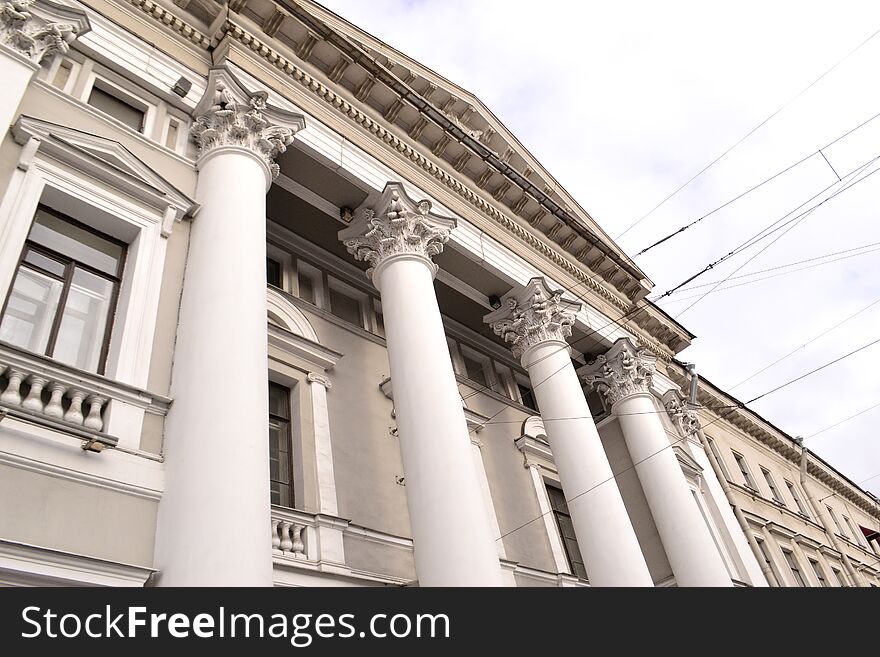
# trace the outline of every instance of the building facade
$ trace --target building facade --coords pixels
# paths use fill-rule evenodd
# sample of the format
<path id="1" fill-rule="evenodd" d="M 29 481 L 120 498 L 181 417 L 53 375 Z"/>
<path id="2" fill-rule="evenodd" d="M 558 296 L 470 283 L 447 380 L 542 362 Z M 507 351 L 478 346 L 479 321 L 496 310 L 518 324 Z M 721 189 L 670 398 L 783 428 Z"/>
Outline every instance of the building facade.
<path id="1" fill-rule="evenodd" d="M 0 99 L 0 418 L 0 583 L 12 585 L 413 586 L 880 586 L 879 500 L 675 358 L 695 337 L 646 299 L 653 283 L 477 98 L 314 3 L 264 0 L 13 0 L 0 3 L 0 64 L 6 91 Z"/>

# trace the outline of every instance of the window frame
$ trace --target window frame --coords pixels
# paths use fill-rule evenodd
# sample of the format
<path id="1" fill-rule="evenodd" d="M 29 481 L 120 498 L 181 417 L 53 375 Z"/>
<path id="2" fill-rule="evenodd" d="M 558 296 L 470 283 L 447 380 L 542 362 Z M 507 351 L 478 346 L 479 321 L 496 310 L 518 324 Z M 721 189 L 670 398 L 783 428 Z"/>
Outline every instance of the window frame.
<path id="1" fill-rule="evenodd" d="M 573 529 L 574 525 L 571 518 L 570 511 L 563 511 L 557 508 L 554 502 L 554 496 L 550 493 L 550 489 L 558 491 L 564 501 L 565 495 L 563 490 L 560 486 L 545 480 L 544 484 L 547 491 L 547 497 L 549 502 L 551 513 L 554 519 L 555 526 L 560 538 L 570 573 L 575 576 L 581 579 L 588 580 L 588 574 L 579 545 L 576 535 L 570 538 L 564 535 L 559 521 L 559 516 L 566 516 Z M 568 544 L 568 540 L 573 540 L 578 550 L 578 555 L 581 561 L 574 561 L 570 552 Z M 582 569 L 582 573 L 577 572 L 575 564 L 579 564 Z M 566 500 L 566 509 L 568 508 Z"/>
<path id="2" fill-rule="evenodd" d="M 63 286 L 56 307 L 46 347 L 40 355 L 55 360 L 54 352 L 72 282 L 74 272 L 78 268 L 104 279 L 112 281 L 113 289 L 111 293 L 98 363 L 95 373 L 104 376 L 114 327 L 117 307 L 123 282 L 123 277 L 128 256 L 129 244 L 96 229 L 39 201 L 33 214 L 28 231 L 12 276 L 0 314 L 0 324 L 5 317 L 18 275 L 23 265 L 51 278 L 61 281 Z M 114 276 L 45 246 L 31 241 L 30 234 L 37 215 L 41 210 L 64 222 L 69 223 L 100 238 L 122 247 L 122 253 Z M 31 263 L 25 263 L 26 254 L 32 250 L 49 258 L 65 263 L 63 279 Z"/>
<path id="3" fill-rule="evenodd" d="M 83 92 L 82 101 L 97 112 L 118 124 L 138 133 L 152 141 L 151 134 L 157 108 L 156 104 L 148 101 L 131 92 L 123 86 L 114 82 L 106 76 L 92 71 Z M 89 102 L 93 91 L 95 88 L 138 111 L 143 112 L 143 119 L 139 129 L 134 128 L 123 121 Z"/>
<path id="4" fill-rule="evenodd" d="M 793 550 L 785 547 L 780 547 L 783 555 L 797 586 L 803 588 L 809 587 L 799 562 Z"/>
<path id="5" fill-rule="evenodd" d="M 369 330 L 370 325 L 369 316 L 369 310 L 370 296 L 339 279 L 329 274 L 326 277 L 326 305 L 325 309 L 335 317 L 342 321 L 365 330 Z M 334 312 L 333 308 L 332 295 L 334 292 L 349 298 L 357 303 L 358 309 L 359 323 L 354 323 Z"/>
<path id="6" fill-rule="evenodd" d="M 743 455 L 733 450 L 730 450 L 734 456 L 735 461 L 740 470 L 745 486 L 751 490 L 756 492 L 760 492 L 754 479 L 747 462 Z"/>
<path id="7" fill-rule="evenodd" d="M 819 561 L 808 556 L 807 558 L 819 583 L 821 587 L 829 588 L 829 584 Z"/>
<path id="8" fill-rule="evenodd" d="M 293 430 L 293 409 L 292 404 L 293 390 L 287 385 L 274 381 L 269 378 L 268 383 L 269 388 L 274 387 L 284 391 L 288 414 L 286 418 L 274 414 L 270 408 L 268 416 L 270 425 L 274 421 L 286 424 L 286 431 L 284 436 L 287 446 L 287 458 L 285 463 L 288 476 L 287 485 L 290 505 L 285 505 L 281 501 L 275 502 L 270 500 L 272 504 L 286 508 L 295 509 L 296 500 L 293 457 L 294 453 Z M 271 478 L 270 470 L 270 497 L 272 483 L 284 484 Z"/>
<path id="9" fill-rule="evenodd" d="M 759 466 L 771 493 L 771 496 L 774 502 L 782 506 L 787 508 L 787 504 L 773 477 L 771 471 L 762 466 Z"/>
<path id="10" fill-rule="evenodd" d="M 830 506 L 826 504 L 825 507 L 837 528 L 839 536 L 845 539 L 849 538 L 845 532 L 842 525 L 834 511 Z"/>
<path id="11" fill-rule="evenodd" d="M 787 479 L 783 480 L 789 491 L 789 492 L 797 507 L 800 515 L 808 519 L 810 518 L 810 516 L 795 484 Z"/>

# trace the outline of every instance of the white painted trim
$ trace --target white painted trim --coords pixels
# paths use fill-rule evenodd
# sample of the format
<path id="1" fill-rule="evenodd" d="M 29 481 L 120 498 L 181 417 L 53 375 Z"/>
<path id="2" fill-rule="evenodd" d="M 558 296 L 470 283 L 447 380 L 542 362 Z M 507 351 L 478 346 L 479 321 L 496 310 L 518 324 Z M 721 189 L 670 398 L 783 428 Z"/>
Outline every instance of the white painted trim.
<path id="1" fill-rule="evenodd" d="M 152 568 L 124 563 L 12 541 L 0 538 L 0 584 L 16 586 L 105 586 L 142 587 L 153 572 Z"/>
<path id="2" fill-rule="evenodd" d="M 161 498 L 164 487 L 164 471 L 162 463 L 155 460 L 112 449 L 106 449 L 99 454 L 84 451 L 77 440 L 71 440 L 70 436 L 7 417 L 0 424 L 0 464 L 92 486 L 98 487 L 157 501 Z"/>

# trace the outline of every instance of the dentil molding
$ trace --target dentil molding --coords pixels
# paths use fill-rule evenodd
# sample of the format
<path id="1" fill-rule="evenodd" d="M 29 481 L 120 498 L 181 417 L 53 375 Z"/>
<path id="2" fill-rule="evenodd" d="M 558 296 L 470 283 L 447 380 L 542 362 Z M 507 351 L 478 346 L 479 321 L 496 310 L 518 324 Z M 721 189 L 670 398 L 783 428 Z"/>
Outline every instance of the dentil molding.
<path id="1" fill-rule="evenodd" d="M 655 372 L 656 356 L 647 350 L 639 349 L 626 337 L 617 340 L 608 352 L 598 356 L 592 364 L 588 366 L 585 381 L 603 395 L 610 406 L 629 397 L 639 394 L 650 393 L 653 376 Z"/>
<path id="2" fill-rule="evenodd" d="M 501 299 L 502 307 L 484 316 L 484 322 L 490 325 L 495 333 L 503 338 L 505 342 L 510 343 L 513 354 L 519 359 L 530 348 L 545 342 L 563 342 L 571 334 L 576 315 L 582 304 L 562 298 L 563 290 L 550 290 L 543 276 L 531 279 L 526 285 L 514 288 Z"/>

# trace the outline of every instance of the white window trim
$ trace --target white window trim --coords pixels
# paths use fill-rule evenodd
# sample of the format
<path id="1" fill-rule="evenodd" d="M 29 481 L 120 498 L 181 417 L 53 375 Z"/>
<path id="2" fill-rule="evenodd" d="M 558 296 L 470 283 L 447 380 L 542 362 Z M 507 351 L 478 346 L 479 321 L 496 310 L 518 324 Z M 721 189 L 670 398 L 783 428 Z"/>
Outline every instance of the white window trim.
<path id="1" fill-rule="evenodd" d="M 801 587 L 800 583 L 796 580 L 794 572 L 788 558 L 791 557 L 797 567 L 797 571 L 800 573 L 801 577 L 805 584 L 809 584 L 808 578 L 801 562 L 793 546 L 780 546 L 786 566 L 788 569 L 788 575 L 794 587 Z"/>
<path id="2" fill-rule="evenodd" d="M 788 507 L 787 503 L 770 470 L 762 466 L 759 466 L 766 483 L 770 492 L 770 499 L 775 503 L 787 508 Z"/>
<path id="3" fill-rule="evenodd" d="M 80 100 L 94 109 L 109 120 L 126 129 L 136 132 L 153 141 L 157 141 L 164 146 L 164 141 L 155 139 L 154 133 L 158 110 L 158 101 L 144 99 L 145 93 L 141 90 L 134 91 L 131 84 L 121 84 L 122 80 L 110 72 L 105 73 L 93 70 L 88 73 Z M 115 96 L 120 100 L 144 112 L 144 122 L 142 130 L 135 130 L 123 122 L 91 105 L 88 101 L 92 91 L 97 82 L 100 87 L 112 90 L 107 93 Z"/>
<path id="4" fill-rule="evenodd" d="M 463 368 L 462 375 L 471 380 L 468 374 L 466 364 L 463 360 L 466 358 L 479 364 L 483 370 L 483 374 L 486 380 L 488 389 L 498 391 L 498 384 L 496 374 L 492 365 L 492 359 L 480 352 L 466 345 L 459 343 L 460 350 Z M 475 380 L 471 382 L 480 385 Z"/>
<path id="5" fill-rule="evenodd" d="M 327 274 L 326 309 L 336 316 L 333 312 L 330 296 L 331 290 L 338 292 L 356 301 L 359 307 L 360 323 L 356 325 L 365 330 L 370 330 L 371 324 L 370 309 L 371 301 L 371 297 L 365 293 L 339 279 L 334 276 Z"/>
<path id="6" fill-rule="evenodd" d="M 807 508 L 803 501 L 804 497 L 801 495 L 801 491 L 796 484 L 784 478 L 784 482 L 791 496 L 800 515 L 808 519 L 810 518 Z"/>
<path id="7" fill-rule="evenodd" d="M 314 296 L 314 305 L 329 312 L 329 306 L 324 288 L 322 270 L 298 258 L 296 258 L 295 269 L 291 282 L 291 293 L 307 303 L 312 303 L 301 298 L 299 286 L 299 276 L 303 275 L 311 279 Z"/>
<path id="8" fill-rule="evenodd" d="M 756 492 L 760 492 L 750 467 L 744 456 L 738 452 L 731 450 L 738 468 L 743 479 L 743 483 L 745 487 Z"/>
<path id="9" fill-rule="evenodd" d="M 82 67 L 81 63 L 71 57 L 63 55 L 56 55 L 49 66 L 46 73 L 45 81 L 60 91 L 68 95 L 72 94 Z M 68 78 L 63 87 L 58 87 L 54 85 L 54 80 L 63 62 L 70 64 L 70 72 Z"/>

